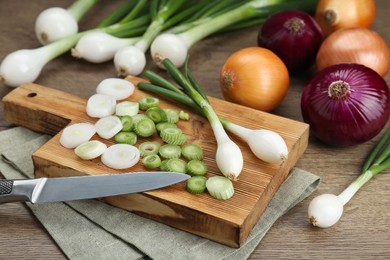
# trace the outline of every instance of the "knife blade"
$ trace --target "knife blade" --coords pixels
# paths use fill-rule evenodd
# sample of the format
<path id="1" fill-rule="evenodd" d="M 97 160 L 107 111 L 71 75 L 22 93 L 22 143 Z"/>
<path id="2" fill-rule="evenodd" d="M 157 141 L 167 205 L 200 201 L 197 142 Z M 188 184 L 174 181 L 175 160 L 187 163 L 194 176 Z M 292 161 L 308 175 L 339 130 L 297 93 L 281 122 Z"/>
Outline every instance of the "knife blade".
<path id="1" fill-rule="evenodd" d="M 0 203 L 4 203 L 22 201 L 29 201 L 33 203 L 55 202 L 97 198 L 126 194 L 142 192 L 162 188 L 168 186 L 187 180 L 190 176 L 182 173 L 170 172 L 132 172 L 130 173 L 97 175 L 93 176 L 61 177 L 57 178 L 39 178 L 23 180 L 0 180 Z"/>

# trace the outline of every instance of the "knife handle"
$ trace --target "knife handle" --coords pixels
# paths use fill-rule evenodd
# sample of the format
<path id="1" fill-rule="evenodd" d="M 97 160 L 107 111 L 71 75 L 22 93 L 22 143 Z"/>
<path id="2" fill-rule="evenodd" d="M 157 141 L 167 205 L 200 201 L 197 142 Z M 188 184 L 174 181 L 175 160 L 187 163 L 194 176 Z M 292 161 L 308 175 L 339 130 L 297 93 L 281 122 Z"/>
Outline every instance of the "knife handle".
<path id="1" fill-rule="evenodd" d="M 23 201 L 27 201 L 31 198 L 36 182 L 35 180 L 0 180 L 0 204 L 3 203 L 14 202 Z"/>

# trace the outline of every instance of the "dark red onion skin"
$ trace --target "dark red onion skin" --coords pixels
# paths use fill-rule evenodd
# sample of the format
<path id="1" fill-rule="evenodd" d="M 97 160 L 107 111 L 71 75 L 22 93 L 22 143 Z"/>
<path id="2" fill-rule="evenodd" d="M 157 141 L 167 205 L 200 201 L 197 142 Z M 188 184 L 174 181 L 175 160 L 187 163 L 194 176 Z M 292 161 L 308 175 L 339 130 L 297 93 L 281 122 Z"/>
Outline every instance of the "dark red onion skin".
<path id="1" fill-rule="evenodd" d="M 313 17 L 304 12 L 295 10 L 285 10 L 271 15 L 263 24 L 258 34 L 258 46 L 269 49 L 275 53 L 285 64 L 291 74 L 296 74 L 305 71 L 314 64 L 316 55 L 321 44 L 324 38 L 323 33 L 320 27 Z M 295 26 L 291 26 L 291 21 L 295 21 Z"/>
<path id="2" fill-rule="evenodd" d="M 373 138 L 385 127 L 390 115 L 390 94 L 389 88 L 385 81 L 378 73 L 371 69 L 362 65 L 356 64 L 337 64 L 324 69 L 314 76 L 304 88 L 301 99 L 301 110 L 304 121 L 310 125 L 311 132 L 320 140 L 326 144 L 338 147 L 345 147 L 359 144 L 367 141 Z M 350 88 L 350 94 L 338 99 L 329 96 L 328 91 L 330 84 L 341 80 L 349 84 Z"/>

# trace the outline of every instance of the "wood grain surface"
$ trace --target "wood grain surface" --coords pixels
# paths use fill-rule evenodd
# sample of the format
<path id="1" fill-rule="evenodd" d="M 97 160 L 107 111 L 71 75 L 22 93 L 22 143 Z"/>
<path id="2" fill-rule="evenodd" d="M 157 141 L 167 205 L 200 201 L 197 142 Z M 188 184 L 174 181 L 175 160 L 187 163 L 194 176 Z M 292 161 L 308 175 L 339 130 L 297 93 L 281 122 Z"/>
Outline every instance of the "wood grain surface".
<path id="1" fill-rule="evenodd" d="M 162 189 L 136 194 L 118 196 L 102 199 L 110 204 L 174 227 L 190 232 L 233 247 L 239 247 L 244 244 L 253 227 L 272 198 L 293 167 L 304 152 L 308 144 L 309 126 L 304 123 L 235 104 L 216 98 L 210 97 L 210 103 L 218 115 L 244 127 L 251 129 L 267 129 L 279 133 L 286 142 L 289 151 L 288 158 L 280 165 L 266 163 L 255 157 L 246 143 L 239 139 L 232 137 L 243 153 L 244 167 L 237 181 L 234 180 L 235 194 L 231 199 L 224 201 L 213 199 L 206 193 L 194 196 L 185 191 L 183 183 Z M 58 90 L 32 83 L 27 83 L 16 88 L 3 98 L 3 107 L 6 120 L 29 129 L 55 136 L 32 155 L 36 177 L 60 177 L 119 173 L 127 171 L 149 171 L 140 162 L 130 169 L 120 170 L 113 170 L 101 163 L 100 158 L 86 161 L 77 157 L 72 149 L 68 149 L 60 145 L 61 130 L 68 125 L 87 122 L 94 123 L 98 120 L 90 117 L 85 112 L 87 100 Z M 208 168 L 207 177 L 222 175 L 216 166 L 215 155 L 217 146 L 211 126 L 206 119 L 180 104 L 160 98 L 160 107 L 186 111 L 190 117 L 190 121 L 180 121 L 176 124 L 188 138 L 188 143 L 195 143 L 202 147 L 204 154 L 204 161 Z M 153 95 L 136 88 L 133 94 L 126 100 L 136 102 L 144 97 Z M 145 141 L 163 142 L 156 132 L 152 137 L 138 139 L 136 146 Z M 92 139 L 101 141 L 109 145 L 113 144 L 113 140 L 105 140 L 96 135 Z M 135 86 L 142 78 L 127 77 Z M 169 214 L 161 214 L 161 212 L 173 212 Z"/>
<path id="2" fill-rule="evenodd" d="M 336 226 L 328 229 L 319 229 L 311 227 L 307 220 L 307 207 L 313 197 L 322 193 L 339 193 L 356 177 L 364 159 L 372 148 L 378 137 L 358 146 L 337 149 L 324 145 L 311 136 L 308 148 L 296 166 L 320 176 L 322 180 L 317 191 L 277 221 L 251 255 L 251 259 L 390 259 L 390 176 L 388 172 L 377 176 L 359 191 L 347 205 L 342 219 Z M 66 259 L 62 253 L 41 225 L 23 204 L 18 203 L 0 205 L 0 259 Z M 257 26 L 240 31 L 209 37 L 193 47 L 190 52 L 191 57 L 190 66 L 208 95 L 222 99 L 218 84 L 219 70 L 228 56 L 238 49 L 256 45 Z M 68 53 L 46 65 L 36 83 L 74 94 L 83 98 L 89 97 L 95 90 L 96 85 L 103 79 L 117 76 L 111 62 L 97 65 L 75 60 Z M 25 48 L 34 48 L 39 46 L 34 34 L 34 19 L 39 12 L 53 5 L 53 1 L 45 0 L 21 0 L 15 1 L 1 0 L 0 17 L 0 60 L 14 50 Z M 312 74 L 292 77 L 288 94 L 282 104 L 272 113 L 291 119 L 302 121 L 300 110 L 300 96 L 303 88 Z M 390 41 L 390 0 L 376 0 L 377 15 L 372 28 L 380 33 L 389 45 Z M 97 6 L 83 18 L 80 24 L 81 30 L 90 28 L 98 23 L 99 19 L 121 4 L 122 1 L 101 0 Z M 0 107 L 0 129 L 7 129 L 13 126 L 4 119 L 2 109 Z M 12 88 L 0 86 L 0 98 L 10 92 Z M 57 0 L 56 5 L 66 7 L 73 2 L 69 0 Z M 148 68 L 163 73 L 149 62 Z M 390 84 L 390 75 L 386 74 L 385 81 Z"/>

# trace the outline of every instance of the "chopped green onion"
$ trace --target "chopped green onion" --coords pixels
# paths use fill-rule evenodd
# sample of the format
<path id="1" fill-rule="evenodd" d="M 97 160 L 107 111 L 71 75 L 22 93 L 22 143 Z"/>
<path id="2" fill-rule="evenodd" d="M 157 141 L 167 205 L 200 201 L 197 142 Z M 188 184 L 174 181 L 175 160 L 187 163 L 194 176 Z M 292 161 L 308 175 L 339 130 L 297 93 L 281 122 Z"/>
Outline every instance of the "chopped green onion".
<path id="1" fill-rule="evenodd" d="M 135 121 L 134 127 L 133 129 L 136 134 L 141 137 L 149 137 L 153 135 L 156 131 L 155 125 L 153 121 L 149 118 L 146 117 L 141 119 L 136 122 Z"/>
<path id="2" fill-rule="evenodd" d="M 158 168 L 161 166 L 161 161 L 160 157 L 156 154 L 151 154 L 153 155 L 147 155 L 147 156 L 143 158 L 142 162 L 145 167 L 153 169 Z"/>
<path id="3" fill-rule="evenodd" d="M 210 195 L 215 198 L 221 200 L 226 200 L 231 198 L 234 194 L 234 188 L 232 182 L 228 178 L 221 176 L 214 176 L 209 178 L 206 182 L 206 187 Z"/>
<path id="4" fill-rule="evenodd" d="M 208 168 L 202 161 L 196 160 L 192 160 L 188 162 L 186 166 L 186 173 L 192 176 L 202 176 L 206 174 L 208 170 Z"/>
<path id="5" fill-rule="evenodd" d="M 181 110 L 179 113 L 179 118 L 182 120 L 188 121 L 190 118 L 189 119 L 189 114 Z"/>
<path id="6" fill-rule="evenodd" d="M 148 141 L 140 144 L 138 148 L 142 157 L 144 157 L 150 155 L 158 154 L 161 145 L 158 142 Z"/>
<path id="7" fill-rule="evenodd" d="M 138 102 L 124 101 L 121 102 L 116 104 L 115 113 L 118 116 L 133 116 L 139 113 L 139 106 Z"/>
<path id="8" fill-rule="evenodd" d="M 130 116 L 121 116 L 119 117 L 122 124 L 122 130 L 120 131 L 128 131 L 126 132 L 132 131 L 133 127 L 133 118 Z"/>
<path id="9" fill-rule="evenodd" d="M 183 160 L 179 158 L 172 158 L 168 159 L 164 167 L 166 167 L 167 171 L 174 172 L 186 173 L 186 162 Z"/>
<path id="10" fill-rule="evenodd" d="M 150 108 L 153 107 L 159 107 L 159 100 L 158 98 L 147 96 L 149 97 L 144 97 L 139 100 L 139 109 L 145 111 Z"/>
<path id="11" fill-rule="evenodd" d="M 177 127 L 177 125 L 173 123 L 165 122 L 160 122 L 162 123 L 157 123 L 156 126 L 157 131 L 160 132 L 164 129 L 167 128 L 173 127 Z"/>
<path id="12" fill-rule="evenodd" d="M 157 124 L 157 123 L 166 122 L 167 120 L 167 116 L 165 112 L 165 111 L 158 107 L 152 107 L 148 109 L 147 109 L 145 113 L 153 122 Z"/>
<path id="13" fill-rule="evenodd" d="M 97 140 L 94 140 L 87 142 L 80 145 L 75 148 L 75 154 L 79 157 L 84 160 L 89 160 L 94 159 L 100 156 L 106 151 L 107 147 L 105 144 Z"/>
<path id="14" fill-rule="evenodd" d="M 160 147 L 159 152 L 160 156 L 165 159 L 178 158 L 180 158 L 181 154 L 181 150 L 180 146 L 176 145 L 169 144 L 165 144 Z"/>
<path id="15" fill-rule="evenodd" d="M 163 110 L 164 110 L 167 116 L 167 121 L 171 123 L 177 123 L 179 120 L 179 112 L 177 110 L 168 108 L 164 108 Z"/>
<path id="16" fill-rule="evenodd" d="M 203 160 L 203 152 L 202 148 L 198 145 L 193 143 L 189 144 L 187 144 L 182 147 L 182 154 L 184 158 L 190 161 L 193 160 Z"/>
<path id="17" fill-rule="evenodd" d="M 137 135 L 133 132 L 120 132 L 114 136 L 114 139 L 115 143 L 120 143 L 133 145 L 136 144 L 137 140 Z"/>
<path id="18" fill-rule="evenodd" d="M 207 178 L 203 176 L 194 176 L 190 178 L 189 178 L 186 183 L 186 190 L 191 193 L 194 194 L 200 194 L 204 192 L 206 188 L 206 184 Z"/>

